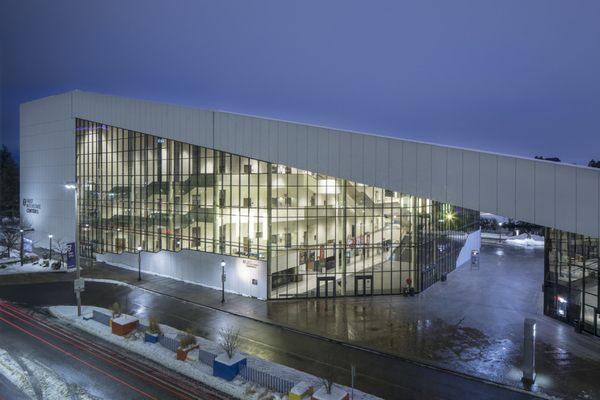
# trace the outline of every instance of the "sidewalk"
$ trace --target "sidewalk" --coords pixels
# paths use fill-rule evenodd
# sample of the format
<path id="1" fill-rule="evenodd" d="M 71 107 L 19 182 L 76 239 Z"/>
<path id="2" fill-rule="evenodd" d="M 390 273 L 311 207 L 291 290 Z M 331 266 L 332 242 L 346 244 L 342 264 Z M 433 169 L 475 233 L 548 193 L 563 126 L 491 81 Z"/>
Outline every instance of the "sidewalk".
<path id="1" fill-rule="evenodd" d="M 467 266 L 449 274 L 447 282 L 437 284 L 416 297 L 380 296 L 361 298 L 354 297 L 325 300 L 320 299 L 273 301 L 268 302 L 226 293 L 226 302 L 222 305 L 220 291 L 163 277 L 143 274 L 141 283 L 137 281 L 137 272 L 99 263 L 81 272 L 85 278 L 116 280 L 176 299 L 193 303 L 289 329 L 419 361 L 520 388 L 520 368 L 523 318 L 534 318 L 538 321 L 537 352 L 538 386 L 545 392 L 584 398 L 600 397 L 600 340 L 588 335 L 578 334 L 569 326 L 544 316 L 541 309 L 542 295 L 540 288 L 543 272 L 543 254 L 538 250 L 518 250 L 503 246 L 483 246 L 480 269 L 472 270 Z M 29 283 L 73 279 L 72 274 L 39 274 L 27 279 Z"/>

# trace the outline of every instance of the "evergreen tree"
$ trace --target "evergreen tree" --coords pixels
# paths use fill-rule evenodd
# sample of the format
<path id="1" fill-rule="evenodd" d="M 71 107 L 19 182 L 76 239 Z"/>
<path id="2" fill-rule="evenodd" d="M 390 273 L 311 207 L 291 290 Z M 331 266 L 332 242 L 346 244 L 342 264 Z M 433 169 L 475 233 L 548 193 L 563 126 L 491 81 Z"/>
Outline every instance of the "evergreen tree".
<path id="1" fill-rule="evenodd" d="M 591 167 L 596 168 L 600 168 L 600 160 L 591 159 L 593 160 L 589 161 L 588 166 Z"/>
<path id="2" fill-rule="evenodd" d="M 0 217 L 9 216 L 19 216 L 19 167 L 9 151 L 5 145 L 3 145 L 0 151 Z"/>

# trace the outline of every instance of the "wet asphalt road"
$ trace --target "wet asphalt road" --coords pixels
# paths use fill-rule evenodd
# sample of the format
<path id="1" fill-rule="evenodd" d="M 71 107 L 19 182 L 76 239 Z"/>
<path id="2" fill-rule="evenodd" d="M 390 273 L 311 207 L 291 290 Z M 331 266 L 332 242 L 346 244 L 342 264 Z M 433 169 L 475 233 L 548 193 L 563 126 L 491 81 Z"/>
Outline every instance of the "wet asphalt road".
<path id="1" fill-rule="evenodd" d="M 351 363 L 357 366 L 356 387 L 360 389 L 387 399 L 529 399 L 533 396 L 455 374 L 406 361 L 396 357 L 380 354 L 254 321 L 190 303 L 183 302 L 139 289 L 96 282 L 87 282 L 83 300 L 84 304 L 108 307 L 117 300 L 126 312 L 140 317 L 157 316 L 161 322 L 182 329 L 190 327 L 199 335 L 215 341 L 219 329 L 231 326 L 238 328 L 242 335 L 241 351 L 320 376 L 331 370 L 335 371 L 335 381 L 344 384 L 350 384 L 349 373 Z M 71 282 L 56 282 L 43 284 L 6 286 L 0 287 L 0 297 L 30 306 L 74 304 Z"/>
<path id="2" fill-rule="evenodd" d="M 226 395 L 221 396 L 213 390 L 204 388 L 186 378 L 123 350 L 113 351 L 111 345 L 95 337 L 57 323 L 54 319 L 0 302 L 0 351 L 5 365 L 20 365 L 17 369 L 26 371 L 26 379 L 37 398 L 72 399 L 229 399 Z M 0 374 L 0 399 L 23 399 L 28 398 L 13 384 Z"/>

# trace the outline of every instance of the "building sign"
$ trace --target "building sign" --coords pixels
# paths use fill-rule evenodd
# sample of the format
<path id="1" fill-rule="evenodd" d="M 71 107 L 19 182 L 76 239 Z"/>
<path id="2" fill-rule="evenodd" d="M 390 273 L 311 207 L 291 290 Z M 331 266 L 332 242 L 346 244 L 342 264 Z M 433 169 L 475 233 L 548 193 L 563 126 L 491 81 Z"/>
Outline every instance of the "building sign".
<path id="1" fill-rule="evenodd" d="M 23 248 L 24 252 L 28 253 L 32 253 L 33 251 L 33 242 L 32 240 L 27 238 L 23 238 Z"/>
<path id="2" fill-rule="evenodd" d="M 248 259 L 244 259 L 243 262 L 246 266 L 246 267 L 253 268 L 258 268 L 259 266 L 259 261 L 255 260 Z"/>
<path id="3" fill-rule="evenodd" d="M 67 244 L 67 269 L 74 268 L 76 267 L 76 247 L 75 243 L 72 242 Z"/>
<path id="4" fill-rule="evenodd" d="M 41 204 L 39 203 L 35 203 L 33 198 L 24 198 L 23 199 L 22 203 L 25 208 L 26 213 L 35 214 L 39 214 L 39 212 L 41 208 Z"/>

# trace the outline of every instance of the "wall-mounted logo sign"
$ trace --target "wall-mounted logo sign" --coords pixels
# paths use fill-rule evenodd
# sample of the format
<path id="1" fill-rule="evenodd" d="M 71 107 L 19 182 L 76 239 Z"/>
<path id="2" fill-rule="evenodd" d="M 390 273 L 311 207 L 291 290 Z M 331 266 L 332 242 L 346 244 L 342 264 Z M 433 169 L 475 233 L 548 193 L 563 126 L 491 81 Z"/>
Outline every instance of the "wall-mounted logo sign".
<path id="1" fill-rule="evenodd" d="M 258 268 L 259 266 L 259 262 L 255 260 L 245 259 L 244 258 L 243 263 L 247 266 L 245 267 L 254 268 Z"/>
<path id="2" fill-rule="evenodd" d="M 33 198 L 24 198 L 23 199 L 22 203 L 25 208 L 26 213 L 35 214 L 39 214 L 39 213 L 41 209 L 41 204 L 39 203 L 35 203 Z"/>

